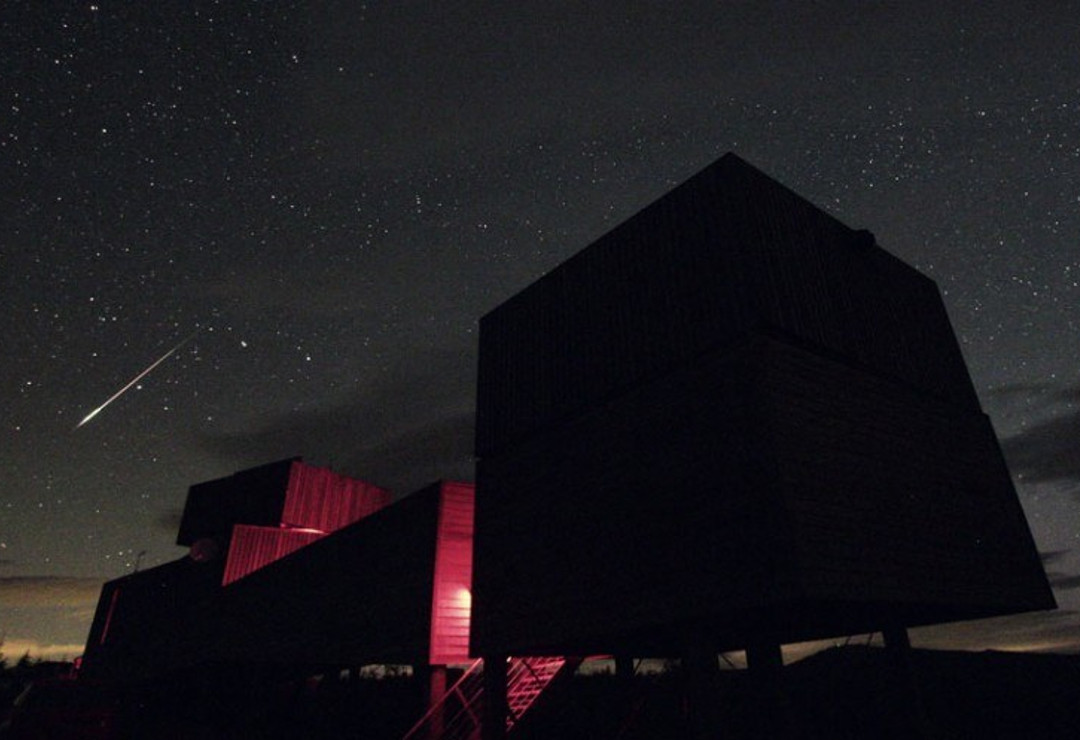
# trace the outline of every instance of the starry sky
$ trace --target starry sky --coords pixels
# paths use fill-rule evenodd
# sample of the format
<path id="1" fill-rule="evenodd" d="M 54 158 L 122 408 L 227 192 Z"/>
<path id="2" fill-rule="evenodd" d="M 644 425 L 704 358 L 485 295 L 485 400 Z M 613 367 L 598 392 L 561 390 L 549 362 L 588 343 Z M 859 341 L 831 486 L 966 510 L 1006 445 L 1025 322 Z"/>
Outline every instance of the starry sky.
<path id="1" fill-rule="evenodd" d="M 291 455 L 407 493 L 438 477 L 471 479 L 477 320 L 489 310 L 727 151 L 735 152 L 852 227 L 871 229 L 882 246 L 938 281 L 982 403 L 995 424 L 1062 611 L 919 632 L 916 645 L 1053 649 L 1080 648 L 1080 53 L 1080 3 L 1071 1 L 739 2 L 416 2 L 26 2 L 0 8 L 0 296 L 4 310 L 0 391 L 0 622 L 4 654 L 73 655 L 81 651 L 101 581 L 184 556 L 173 540 L 188 485 Z M 155 369 L 80 428 L 79 421 L 173 348 Z"/>

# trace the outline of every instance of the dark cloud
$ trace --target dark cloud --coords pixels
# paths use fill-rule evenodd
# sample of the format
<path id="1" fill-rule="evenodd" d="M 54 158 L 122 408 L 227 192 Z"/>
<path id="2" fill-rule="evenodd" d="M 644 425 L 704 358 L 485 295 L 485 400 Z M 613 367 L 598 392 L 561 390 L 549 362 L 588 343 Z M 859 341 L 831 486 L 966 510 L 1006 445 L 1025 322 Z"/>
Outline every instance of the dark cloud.
<path id="1" fill-rule="evenodd" d="M 179 507 L 171 507 L 158 515 L 154 522 L 157 528 L 162 529 L 171 533 L 178 531 L 183 515 L 183 509 Z"/>
<path id="2" fill-rule="evenodd" d="M 1040 558 L 1051 586 L 1056 591 L 1070 590 L 1080 588 L 1080 574 L 1064 572 L 1047 567 L 1064 559 L 1073 551 L 1069 549 L 1039 552 Z"/>
<path id="3" fill-rule="evenodd" d="M 1060 549 L 1062 550 L 1044 551 L 1040 551 L 1039 555 L 1041 562 L 1045 565 L 1059 560 L 1072 551 L 1068 549 Z"/>
<path id="4" fill-rule="evenodd" d="M 1080 486 L 1080 403 L 1080 386 L 1055 391 L 1045 402 L 1052 405 L 1050 417 L 1030 423 L 1025 429 L 1002 440 L 1002 449 L 1012 471 L 1022 482 L 1037 483 L 1055 482 Z"/>
<path id="5" fill-rule="evenodd" d="M 408 493 L 440 477 L 471 480 L 474 420 L 472 354 L 460 352 L 434 351 L 390 372 L 346 402 L 275 417 L 251 431 L 203 436 L 200 443 L 210 452 L 251 465 L 295 455 L 303 456 L 305 460 L 389 488 L 399 495 Z"/>
<path id="6" fill-rule="evenodd" d="M 1067 575 L 1056 573 L 1048 572 L 1048 576 L 1052 587 L 1056 590 L 1070 590 L 1080 588 L 1080 575 Z"/>
<path id="7" fill-rule="evenodd" d="M 309 463 L 326 466 L 335 470 L 388 488 L 398 495 L 408 493 L 431 481 L 441 478 L 472 480 L 472 458 L 474 418 L 472 411 L 452 413 L 416 426 L 403 428 L 388 436 L 370 436 L 357 433 L 357 421 L 364 418 L 365 406 L 359 405 L 317 411 L 304 415 L 291 416 L 252 432 L 204 438 L 205 445 L 224 455 L 257 463 L 299 454 Z"/>

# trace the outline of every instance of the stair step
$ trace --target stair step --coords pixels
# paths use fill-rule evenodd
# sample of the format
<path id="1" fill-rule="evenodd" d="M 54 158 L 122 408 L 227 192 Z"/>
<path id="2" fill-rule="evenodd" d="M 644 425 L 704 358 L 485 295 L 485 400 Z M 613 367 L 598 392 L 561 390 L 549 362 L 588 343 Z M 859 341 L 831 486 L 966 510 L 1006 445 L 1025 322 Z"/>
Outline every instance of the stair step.
<path id="1" fill-rule="evenodd" d="M 478 660 L 465 673 L 436 706 L 432 707 L 424 717 L 405 735 L 405 740 L 415 740 L 428 737 L 432 726 L 432 718 L 444 711 L 442 740 L 474 740 L 479 734 L 479 721 L 482 714 L 483 689 L 482 662 Z M 538 698 L 568 664 L 568 659 L 560 657 L 541 658 L 512 658 L 507 667 L 507 707 L 506 730 L 510 730 L 532 706 Z M 576 668 L 579 659 L 574 659 L 569 667 Z"/>

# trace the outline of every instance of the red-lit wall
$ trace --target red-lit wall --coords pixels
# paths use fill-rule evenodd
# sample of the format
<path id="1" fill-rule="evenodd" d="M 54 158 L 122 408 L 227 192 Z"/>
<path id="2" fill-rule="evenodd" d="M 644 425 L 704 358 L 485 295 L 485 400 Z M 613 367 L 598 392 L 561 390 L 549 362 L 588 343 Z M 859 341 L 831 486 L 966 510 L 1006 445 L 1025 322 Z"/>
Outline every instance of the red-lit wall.
<path id="1" fill-rule="evenodd" d="M 392 499 L 388 491 L 368 483 L 336 474 L 328 469 L 313 467 L 296 460 L 291 463 L 279 527 L 236 524 L 232 531 L 222 585 L 227 585 L 330 533 L 360 520 L 389 504 Z"/>
<path id="2" fill-rule="evenodd" d="M 461 483 L 442 483 L 436 540 L 430 650 L 430 663 L 434 665 L 452 664 L 466 661 L 470 658 L 469 639 L 471 611 L 472 557 L 474 526 L 474 485 Z"/>
<path id="3" fill-rule="evenodd" d="M 390 492 L 366 482 L 339 475 L 327 469 L 313 467 L 295 460 L 292 464 L 281 521 L 283 525 L 331 532 L 368 516 L 391 502 Z"/>
<path id="4" fill-rule="evenodd" d="M 222 584 L 225 586 L 325 536 L 325 532 L 309 529 L 297 529 L 236 525 L 232 536 Z"/>

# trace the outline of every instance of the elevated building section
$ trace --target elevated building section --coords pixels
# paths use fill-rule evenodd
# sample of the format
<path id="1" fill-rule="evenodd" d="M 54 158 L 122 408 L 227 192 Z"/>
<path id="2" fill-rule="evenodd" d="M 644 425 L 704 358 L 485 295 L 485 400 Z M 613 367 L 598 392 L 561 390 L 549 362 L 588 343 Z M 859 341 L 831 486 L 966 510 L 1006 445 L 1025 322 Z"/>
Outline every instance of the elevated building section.
<path id="1" fill-rule="evenodd" d="M 191 546 L 201 540 L 211 540 L 226 550 L 233 526 L 238 524 L 307 529 L 329 532 L 361 519 L 390 503 L 391 493 L 372 484 L 303 463 L 299 458 L 292 458 L 245 470 L 223 478 L 194 485 L 189 491 L 177 539 L 178 545 Z"/>
<path id="2" fill-rule="evenodd" d="M 222 584 L 226 586 L 305 546 L 325 536 L 325 532 L 318 530 L 277 527 L 265 527 L 237 524 L 233 528 Z"/>
<path id="3" fill-rule="evenodd" d="M 768 334 L 917 390 L 949 405 L 979 413 L 978 402 L 935 284 L 928 278 L 875 245 L 872 234 L 852 230 L 730 153 L 646 208 L 482 318 L 479 369 L 476 451 L 484 459 L 511 449 L 532 434 L 549 428 L 694 361 L 701 354 L 737 346 L 747 334 Z"/>
<path id="4" fill-rule="evenodd" d="M 87 640 L 82 663 L 82 673 L 94 677 L 108 677 L 122 680 L 158 670 L 156 649 L 170 640 L 172 630 L 183 626 L 193 613 L 196 619 L 210 619 L 215 598 L 220 593 L 223 568 L 223 559 L 208 562 L 185 558 L 106 582 L 103 586 Z"/>
<path id="5" fill-rule="evenodd" d="M 688 648 L 717 650 L 1052 608 L 1053 599 L 990 424 L 982 413 L 934 282 L 877 247 L 869 233 L 851 230 L 730 154 L 620 226 L 482 319 L 477 416 L 477 526 L 472 649 L 479 654 L 683 654 Z"/>
<path id="6" fill-rule="evenodd" d="M 286 526 L 253 526 L 234 522 L 228 558 L 188 558 L 104 584 L 83 663 L 83 672 L 96 678 L 131 681 L 198 673 L 210 666 L 238 666 L 251 671 L 296 672 L 379 663 L 440 664 L 467 662 L 472 578 L 473 485 L 442 481 L 329 533 Z M 280 481 L 281 464 L 261 467 L 253 479 Z"/>

